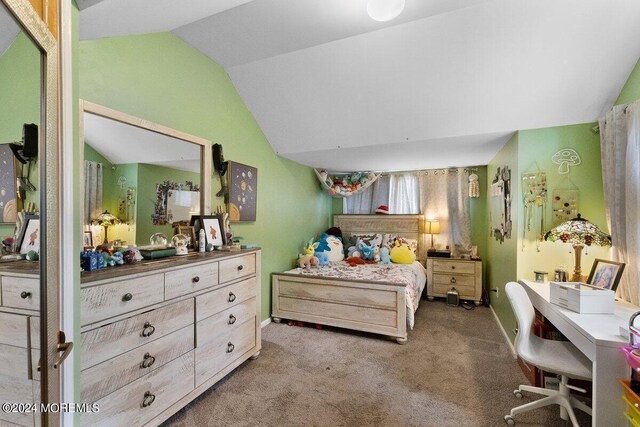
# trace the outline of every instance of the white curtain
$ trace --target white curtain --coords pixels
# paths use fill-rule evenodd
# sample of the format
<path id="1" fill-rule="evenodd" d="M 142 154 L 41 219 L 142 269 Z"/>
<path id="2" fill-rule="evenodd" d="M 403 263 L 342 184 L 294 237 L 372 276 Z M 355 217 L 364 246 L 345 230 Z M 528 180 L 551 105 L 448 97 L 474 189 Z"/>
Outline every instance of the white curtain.
<path id="1" fill-rule="evenodd" d="M 440 223 L 440 234 L 433 236 L 435 248 L 442 249 L 449 245 L 453 256 L 469 255 L 471 250 L 471 233 L 468 198 L 468 179 L 464 169 L 450 169 L 448 170 L 430 170 L 420 176 L 419 183 L 419 189 L 421 211 L 427 219 L 438 219 Z"/>
<path id="2" fill-rule="evenodd" d="M 420 212 L 419 199 L 419 182 L 417 173 L 398 173 L 390 175 L 389 205 L 389 214 L 417 214 Z"/>
<path id="3" fill-rule="evenodd" d="M 84 165 L 84 179 L 85 183 L 84 194 L 84 213 L 83 220 L 85 225 L 91 224 L 91 220 L 96 218 L 102 211 L 103 185 L 103 167 L 101 163 L 85 160 Z"/>
<path id="4" fill-rule="evenodd" d="M 382 175 L 369 187 L 353 196 L 343 198 L 343 214 L 373 214 L 378 207 L 382 205 L 389 206 L 389 176 L 385 175 Z"/>
<path id="5" fill-rule="evenodd" d="M 607 214 L 607 220 L 611 233 L 613 246 L 612 251 L 614 259 L 627 265 L 617 292 L 620 297 L 636 305 L 640 304 L 640 278 L 638 261 L 640 256 L 640 231 L 638 221 L 638 213 L 640 209 L 640 174 L 638 166 L 640 162 L 640 100 L 628 106 L 614 106 L 600 122 L 603 185 Z"/>

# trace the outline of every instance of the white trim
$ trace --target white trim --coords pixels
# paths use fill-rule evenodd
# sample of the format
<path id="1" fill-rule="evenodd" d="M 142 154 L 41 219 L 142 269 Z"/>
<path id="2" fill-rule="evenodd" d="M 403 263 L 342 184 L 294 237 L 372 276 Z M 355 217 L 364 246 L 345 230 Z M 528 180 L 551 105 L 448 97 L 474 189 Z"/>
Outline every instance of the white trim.
<path id="1" fill-rule="evenodd" d="M 261 328 L 263 328 L 270 324 L 272 321 L 271 317 L 268 318 L 261 322 Z"/>
<path id="2" fill-rule="evenodd" d="M 503 334 L 504 337 L 512 353 L 514 359 L 517 358 L 517 353 L 513 344 L 509 338 L 508 334 L 502 325 L 497 315 L 494 310 L 492 305 L 489 306 L 489 307 L 493 315 L 495 320 Z"/>

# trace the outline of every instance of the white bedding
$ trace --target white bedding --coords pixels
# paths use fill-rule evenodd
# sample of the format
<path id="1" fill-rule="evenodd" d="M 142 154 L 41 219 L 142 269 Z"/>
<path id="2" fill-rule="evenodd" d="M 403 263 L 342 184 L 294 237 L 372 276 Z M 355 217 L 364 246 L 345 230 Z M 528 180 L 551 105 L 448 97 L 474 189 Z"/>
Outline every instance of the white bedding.
<path id="1" fill-rule="evenodd" d="M 418 307 L 421 294 L 426 283 L 426 271 L 423 265 L 417 261 L 412 264 L 368 264 L 351 267 L 348 263 L 341 261 L 325 266 L 314 268 L 307 270 L 299 268 L 288 271 L 284 273 L 334 278 L 348 280 L 354 280 L 370 282 L 396 283 L 405 285 L 406 293 L 406 311 L 407 323 L 410 329 L 413 329 L 414 323 L 414 314 Z"/>

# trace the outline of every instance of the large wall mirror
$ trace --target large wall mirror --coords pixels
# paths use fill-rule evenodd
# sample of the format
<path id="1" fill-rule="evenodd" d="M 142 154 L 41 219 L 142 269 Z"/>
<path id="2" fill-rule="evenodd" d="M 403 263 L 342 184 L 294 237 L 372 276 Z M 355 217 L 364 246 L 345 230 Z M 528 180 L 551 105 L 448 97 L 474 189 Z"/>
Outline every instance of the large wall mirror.
<path id="1" fill-rule="evenodd" d="M 211 162 L 211 145 L 209 141 L 83 100 L 81 115 L 82 126 L 84 209 L 82 226 L 85 246 L 96 246 L 106 243 L 116 246 L 141 246 L 150 245 L 153 234 L 162 233 L 170 239 L 176 225 L 188 225 L 191 216 L 210 212 Z"/>
<path id="2" fill-rule="evenodd" d="M 58 202 L 57 159 L 58 102 L 57 97 L 58 58 L 57 41 L 28 0 L 0 0 L 0 237 L 2 241 L 2 255 L 0 259 L 0 355 L 0 402 L 38 403 L 59 402 L 59 368 L 64 352 L 58 352 L 59 332 L 58 294 L 59 290 L 57 247 L 59 243 L 57 221 Z M 58 415 L 22 412 L 1 411 L 0 424 L 35 425 L 58 425 Z"/>

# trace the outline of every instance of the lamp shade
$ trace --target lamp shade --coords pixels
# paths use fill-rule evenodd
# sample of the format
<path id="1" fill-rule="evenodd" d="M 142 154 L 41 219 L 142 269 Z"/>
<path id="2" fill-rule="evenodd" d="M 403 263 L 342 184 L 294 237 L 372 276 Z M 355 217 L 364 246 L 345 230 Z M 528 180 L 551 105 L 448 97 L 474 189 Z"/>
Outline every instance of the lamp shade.
<path id="1" fill-rule="evenodd" d="M 425 234 L 440 234 L 440 224 L 439 220 L 426 220 L 425 225 Z"/>
<path id="2" fill-rule="evenodd" d="M 546 233 L 543 239 L 549 241 L 561 241 L 565 243 L 569 243 L 575 245 L 584 245 L 589 246 L 593 245 L 604 246 L 611 246 L 611 237 L 598 228 L 596 225 L 583 218 L 578 214 L 577 218 L 572 219 L 561 224 Z"/>
<path id="3" fill-rule="evenodd" d="M 106 226 L 110 226 L 120 224 L 120 220 L 117 217 L 106 210 L 102 213 L 96 218 L 92 220 L 92 224 L 97 225 Z"/>
<path id="4" fill-rule="evenodd" d="M 377 21 L 384 22 L 394 19 L 402 12 L 405 6 L 405 0 L 368 0 L 366 8 L 368 15 L 373 19 Z"/>

